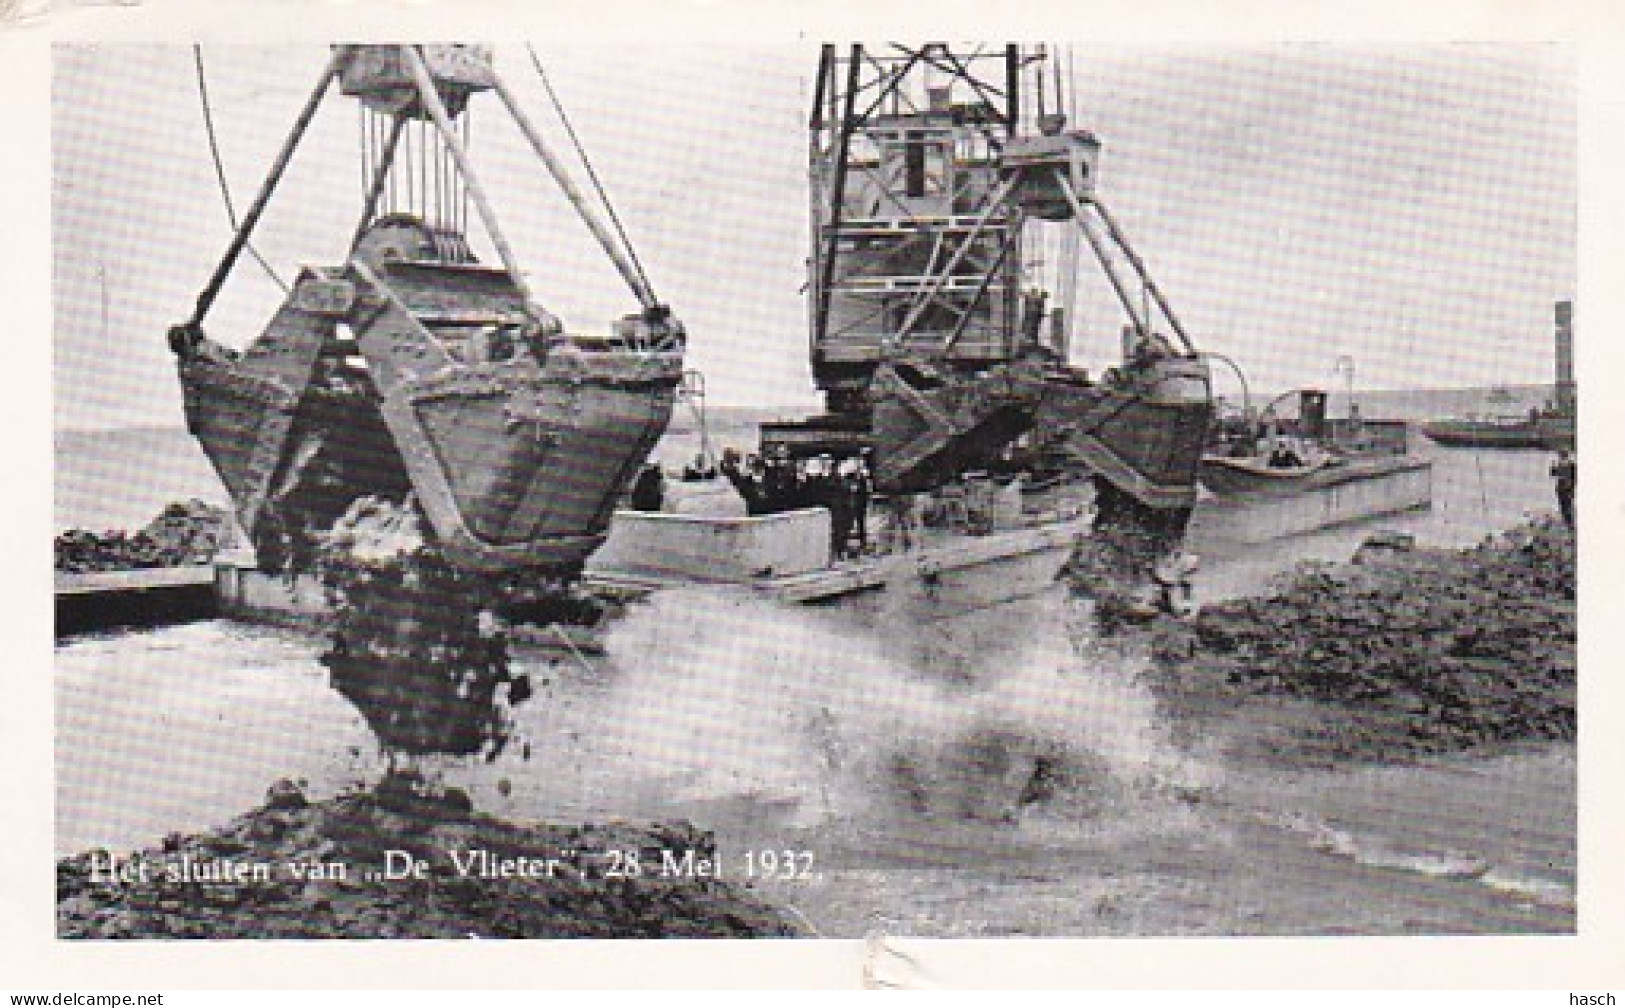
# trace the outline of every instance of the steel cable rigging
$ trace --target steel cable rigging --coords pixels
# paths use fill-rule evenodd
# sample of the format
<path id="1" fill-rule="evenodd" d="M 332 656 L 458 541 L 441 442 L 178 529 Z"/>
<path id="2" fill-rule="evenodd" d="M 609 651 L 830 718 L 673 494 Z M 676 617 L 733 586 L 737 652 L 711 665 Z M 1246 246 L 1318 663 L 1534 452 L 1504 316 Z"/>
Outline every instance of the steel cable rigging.
<path id="1" fill-rule="evenodd" d="M 652 285 L 611 201 L 579 139 L 571 121 L 555 92 L 531 44 L 527 42 L 526 47 L 532 63 L 565 130 L 625 250 L 645 289 L 652 291 Z"/>
<path id="2" fill-rule="evenodd" d="M 200 44 L 193 44 L 193 53 L 203 118 L 211 155 L 228 220 L 233 230 L 238 229 L 238 219 L 230 192 L 218 144 L 207 88 Z M 250 241 L 246 247 L 250 254 L 286 296 L 291 290 Z"/>

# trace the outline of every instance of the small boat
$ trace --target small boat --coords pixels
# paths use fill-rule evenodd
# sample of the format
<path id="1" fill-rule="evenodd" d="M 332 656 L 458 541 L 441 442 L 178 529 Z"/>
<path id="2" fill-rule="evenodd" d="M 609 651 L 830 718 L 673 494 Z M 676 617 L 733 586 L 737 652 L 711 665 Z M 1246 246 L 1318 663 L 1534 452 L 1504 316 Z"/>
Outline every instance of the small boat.
<path id="1" fill-rule="evenodd" d="M 1308 463 L 1286 466 L 1272 466 L 1265 460 L 1250 458 L 1237 459 L 1212 456 L 1204 457 L 1201 477 L 1203 485 L 1216 496 L 1230 498 L 1260 498 L 1304 493 L 1406 473 L 1431 470 L 1431 462 L 1406 454 L 1384 454 L 1344 457 L 1327 456 Z M 1424 502 L 1411 502 L 1396 510 L 1422 506 Z"/>
<path id="2" fill-rule="evenodd" d="M 1430 506 L 1432 462 L 1409 451 L 1408 425 L 1401 421 L 1362 419 L 1356 416 L 1333 420 L 1326 418 L 1326 393 L 1318 390 L 1298 391 L 1299 413 L 1297 420 L 1272 420 L 1273 403 L 1262 421 L 1220 421 L 1213 446 L 1203 455 L 1199 479 L 1215 499 L 1212 511 L 1268 507 L 1272 514 L 1271 531 L 1287 535 Z"/>
<path id="3" fill-rule="evenodd" d="M 1213 494 L 1224 496 L 1255 493 L 1288 493 L 1308 488 L 1324 481 L 1326 476 L 1341 467 L 1343 460 L 1325 456 L 1286 463 L 1274 463 L 1267 457 L 1252 456 L 1234 457 L 1212 455 L 1202 458 L 1201 481 Z"/>

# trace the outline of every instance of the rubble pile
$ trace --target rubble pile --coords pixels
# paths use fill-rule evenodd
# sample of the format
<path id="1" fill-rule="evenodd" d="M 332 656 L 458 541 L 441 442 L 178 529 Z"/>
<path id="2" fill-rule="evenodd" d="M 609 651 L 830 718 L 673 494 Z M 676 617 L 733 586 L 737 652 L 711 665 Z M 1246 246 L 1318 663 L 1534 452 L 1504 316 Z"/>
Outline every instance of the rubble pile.
<path id="1" fill-rule="evenodd" d="M 168 837 L 160 848 L 117 859 L 99 850 L 64 859 L 57 864 L 57 924 L 60 938 L 611 938 L 796 936 L 796 929 L 769 906 L 747 896 L 734 880 L 661 870 L 664 864 L 702 864 L 717 857 L 711 836 L 688 825 L 514 825 L 469 812 L 458 791 L 427 800 L 415 781 L 376 790 L 309 804 L 296 784 L 279 782 L 262 806 L 205 835 Z"/>
<path id="2" fill-rule="evenodd" d="M 234 538 L 232 518 L 226 510 L 194 498 L 184 502 L 171 503 L 141 530 L 133 534 L 118 529 L 97 533 L 76 529 L 67 531 L 54 538 L 55 570 L 74 573 L 171 567 L 210 563 L 220 551 L 231 546 Z"/>
<path id="3" fill-rule="evenodd" d="M 1304 564 L 1263 597 L 1209 605 L 1189 627 L 1163 630 L 1155 648 L 1157 687 L 1174 705 L 1203 690 L 1234 697 L 1289 697 L 1319 706 L 1314 725 L 1304 726 L 1323 755 L 1334 758 L 1379 757 L 1458 750 L 1493 742 L 1573 737 L 1575 730 L 1575 546 L 1572 532 L 1556 520 L 1535 520 L 1462 551 L 1407 551 L 1366 558 L 1348 565 Z"/>

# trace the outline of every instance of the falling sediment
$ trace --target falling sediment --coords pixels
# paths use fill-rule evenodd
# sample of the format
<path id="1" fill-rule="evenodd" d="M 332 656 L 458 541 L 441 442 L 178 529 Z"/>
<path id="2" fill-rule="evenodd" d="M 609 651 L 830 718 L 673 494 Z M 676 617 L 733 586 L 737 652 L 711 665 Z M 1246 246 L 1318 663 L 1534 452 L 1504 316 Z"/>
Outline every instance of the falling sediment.
<path id="1" fill-rule="evenodd" d="M 529 680 L 510 671 L 507 640 L 496 612 L 500 600 L 497 585 L 489 576 L 452 567 L 425 536 L 412 509 L 370 497 L 359 500 L 325 537 L 318 558 L 318 572 L 334 603 L 330 647 L 321 659 L 331 672 L 333 684 L 361 713 L 385 750 L 413 756 L 440 754 L 494 758 L 507 745 L 513 726 L 508 708 L 530 697 Z"/>

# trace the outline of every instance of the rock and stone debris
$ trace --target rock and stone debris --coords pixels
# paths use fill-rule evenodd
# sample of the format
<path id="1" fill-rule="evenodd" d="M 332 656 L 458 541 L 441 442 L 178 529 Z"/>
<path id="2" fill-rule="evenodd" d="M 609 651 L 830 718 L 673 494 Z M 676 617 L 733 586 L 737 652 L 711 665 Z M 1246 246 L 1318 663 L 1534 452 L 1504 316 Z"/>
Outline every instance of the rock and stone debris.
<path id="1" fill-rule="evenodd" d="M 795 937 L 797 926 L 745 892 L 738 881 L 683 871 L 717 858 L 712 836 L 687 824 L 515 825 L 470 812 L 458 791 L 427 798 L 420 782 L 388 778 L 379 790 L 310 803 L 290 781 L 275 784 L 264 805 L 209 833 L 167 837 L 161 847 L 115 858 L 105 852 L 87 852 L 57 862 L 57 931 L 61 938 L 520 938 Z M 617 878 L 611 868 L 636 862 L 638 875 Z"/>
<path id="2" fill-rule="evenodd" d="M 1305 702 L 1313 712 L 1285 745 L 1303 747 L 1329 759 L 1380 758 L 1448 751 L 1519 740 L 1573 738 L 1575 731 L 1575 541 L 1571 531 L 1555 519 L 1535 520 L 1462 551 L 1363 550 L 1358 564 L 1303 564 L 1263 596 L 1207 606 L 1191 624 L 1158 628 L 1154 684 L 1173 715 L 1215 713 L 1241 697 L 1264 702 L 1286 699 Z M 1282 721 L 1303 717 L 1305 707 L 1280 707 Z"/>
<path id="3" fill-rule="evenodd" d="M 54 544 L 54 570 L 75 573 L 172 567 L 210 563 L 220 551 L 233 545 L 235 534 L 232 518 L 226 510 L 196 499 L 169 504 L 142 529 L 132 534 L 122 530 L 112 530 L 96 533 L 76 528 L 57 535 Z"/>

